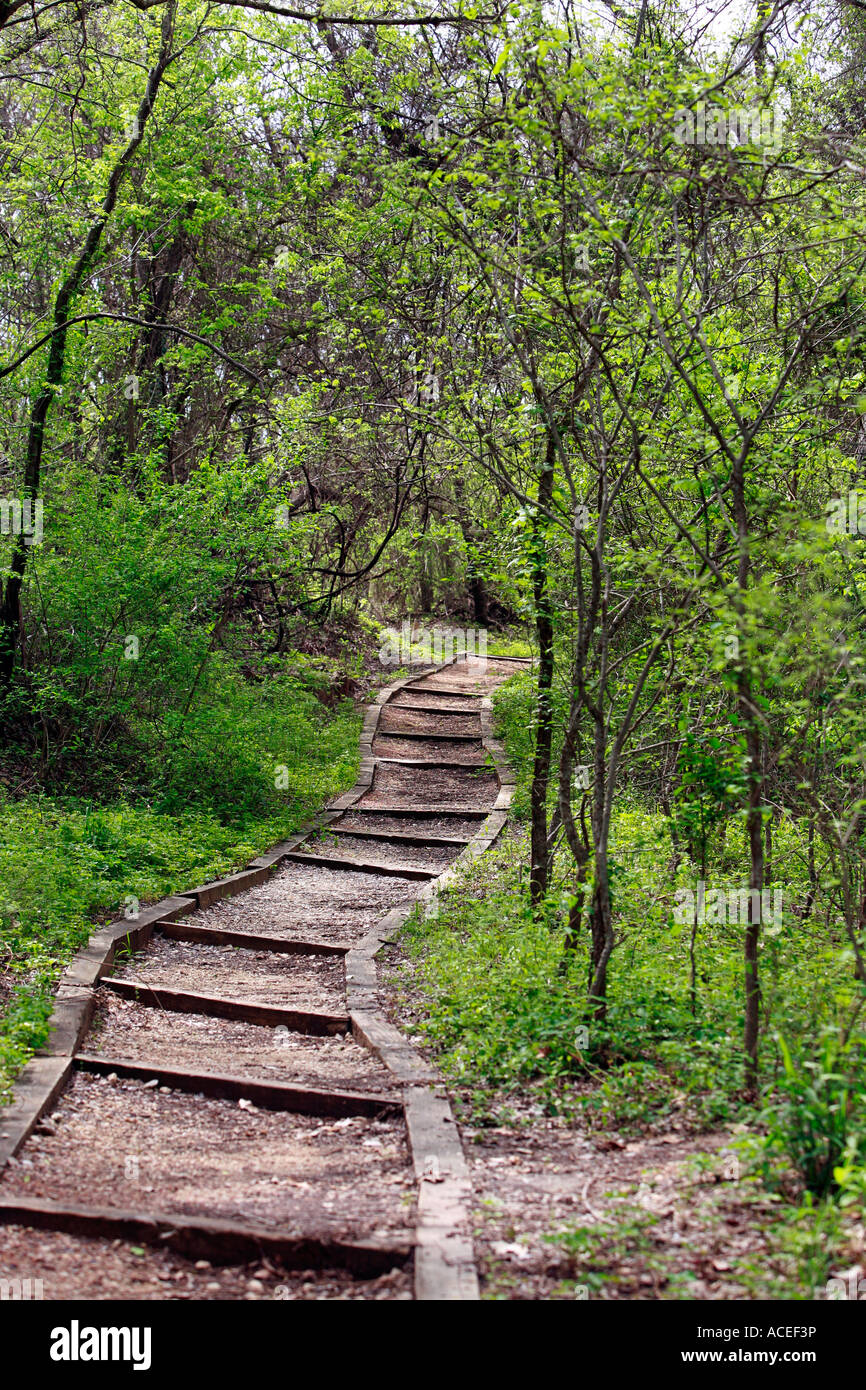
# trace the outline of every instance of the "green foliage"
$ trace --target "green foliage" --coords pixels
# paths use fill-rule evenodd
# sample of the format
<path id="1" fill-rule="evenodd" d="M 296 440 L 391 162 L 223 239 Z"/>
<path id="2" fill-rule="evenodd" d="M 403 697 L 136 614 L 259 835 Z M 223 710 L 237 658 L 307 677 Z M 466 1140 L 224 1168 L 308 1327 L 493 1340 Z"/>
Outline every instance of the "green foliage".
<path id="1" fill-rule="evenodd" d="M 838 1194 L 838 1201 L 841 1208 L 853 1208 L 860 1214 L 866 1212 L 866 1165 L 858 1160 L 858 1154 L 861 1148 L 861 1140 L 859 1134 L 848 1147 L 841 1163 L 834 1169 L 833 1178 Z"/>
<path id="2" fill-rule="evenodd" d="M 471 1092 L 479 1115 L 503 1103 L 510 1090 L 529 1082 L 548 1106 L 571 1114 L 580 1109 L 592 1125 L 604 1129 L 663 1129 L 672 1123 L 698 1129 L 751 1116 L 742 1096 L 742 1055 L 730 1021 L 742 1005 L 741 937 L 737 925 L 704 923 L 699 934 L 700 988 L 697 1017 L 689 1009 L 688 928 L 671 921 L 674 882 L 666 883 L 656 838 L 664 819 L 623 807 L 616 817 L 611 840 L 618 872 L 617 909 L 623 940 L 614 955 L 607 1016 L 601 1023 L 587 1014 L 585 991 L 589 946 L 585 939 L 571 952 L 564 950 L 563 920 L 568 900 L 568 859 L 558 857 L 554 886 L 542 914 L 530 912 L 526 898 L 527 840 L 517 835 L 469 868 L 462 885 L 440 896 L 438 918 L 413 922 L 405 938 L 416 986 L 424 992 L 426 1016 L 421 1028 L 448 1074 Z M 790 926 L 767 942 L 764 965 L 768 1005 L 790 1035 L 803 1039 L 822 1027 L 838 1031 L 848 1018 L 847 960 L 816 948 L 815 930 Z M 823 1156 L 823 1167 L 840 1162 L 860 1111 L 854 1067 L 864 1036 L 855 1028 L 846 1054 L 852 1071 L 845 1081 L 834 1081 L 828 1052 L 817 1094 L 780 1068 L 767 1081 L 776 1096 L 760 1118 L 770 1137 Z"/>
<path id="3" fill-rule="evenodd" d="M 546 1240 L 568 1260 L 570 1281 L 563 1286 L 566 1297 L 576 1285 L 584 1285 L 593 1297 L 693 1299 L 698 1271 L 707 1264 L 707 1235 L 715 1236 L 725 1254 L 725 1297 L 742 1299 L 811 1300 L 825 1296 L 826 1283 L 837 1256 L 845 1250 L 845 1226 L 835 1204 L 815 1204 L 808 1198 L 800 1205 L 783 1208 L 748 1180 L 737 1194 L 740 1209 L 749 1212 L 752 1241 L 745 1249 L 730 1250 L 723 1188 L 692 1185 L 686 1173 L 678 1183 L 678 1197 L 691 1212 L 700 1204 L 702 1228 L 692 1239 L 672 1246 L 658 1241 L 658 1214 L 635 1201 L 635 1191 L 609 1193 L 604 1222 L 569 1226 L 550 1234 Z"/>
<path id="4" fill-rule="evenodd" d="M 724 744 L 720 738 L 707 733 L 703 747 L 693 731 L 686 731 L 678 756 L 679 778 L 671 816 L 671 832 L 686 841 L 691 859 L 698 865 L 706 863 L 708 847 L 717 828 L 736 811 L 744 792 L 740 750 Z"/>
<path id="5" fill-rule="evenodd" d="M 561 944 L 548 925 L 533 918 L 514 879 L 496 883 L 505 852 L 490 851 L 485 862 L 480 898 L 476 897 L 478 877 L 470 890 L 454 889 L 440 895 L 438 919 L 433 923 L 418 920 L 409 929 L 408 942 L 429 992 L 430 1009 L 421 1029 L 443 1054 L 450 1074 L 457 1079 L 481 1077 L 487 1084 L 510 1084 L 519 1078 L 540 1076 L 550 1083 L 577 1067 L 583 1051 L 577 1031 L 583 1021 L 582 991 L 573 979 L 560 977 Z"/>
<path id="6" fill-rule="evenodd" d="M 525 843 L 513 840 L 472 867 L 461 886 L 441 895 L 436 920 L 417 920 L 407 928 L 406 944 L 427 1002 L 422 1030 L 450 1075 L 460 1083 L 506 1092 L 523 1081 L 532 1080 L 550 1107 L 571 1110 L 580 1105 L 599 1126 L 657 1124 L 686 1108 L 708 1120 L 718 1119 L 736 1109 L 737 1056 L 729 1041 L 723 998 L 711 1014 L 697 1022 L 689 1016 L 684 955 L 679 952 L 679 978 L 672 978 L 671 932 L 663 924 L 636 937 L 616 981 L 607 1019 L 601 1025 L 587 1014 L 585 984 L 588 965 L 586 941 L 574 952 L 565 950 L 561 918 L 568 897 L 559 889 L 551 895 L 544 914 L 530 911 L 525 894 Z M 640 913 L 626 874 L 621 877 L 620 909 L 625 919 Z M 720 964 L 729 972 L 733 963 L 723 955 Z"/>
<path id="7" fill-rule="evenodd" d="M 518 783 L 510 813 L 519 820 L 527 818 L 529 811 L 529 779 L 535 740 L 534 695 L 533 677 L 531 672 L 519 672 L 494 692 L 494 714 L 500 734 L 506 746 L 508 758 L 518 777 Z"/>
<path id="8" fill-rule="evenodd" d="M 449 1071 L 473 1089 L 536 1086 L 549 1106 L 581 1107 L 595 1126 L 715 1125 L 742 1113 L 743 923 L 678 920 L 673 898 L 705 874 L 723 894 L 740 891 L 763 852 L 786 907 L 760 934 L 761 1028 L 786 1039 L 764 1062 L 767 1181 L 787 1166 L 814 1195 L 859 1192 L 863 969 L 866 526 L 828 525 L 861 481 L 866 355 L 861 37 L 845 21 L 826 43 L 827 8 L 766 15 L 767 71 L 726 26 L 690 50 L 678 12 L 549 17 L 536 6 L 512 6 L 501 21 L 469 11 L 456 29 L 307 24 L 253 12 L 225 25 L 218 7 L 182 0 L 174 12 L 173 55 L 141 144 L 118 164 L 160 37 L 164 6 L 52 6 L 47 25 L 23 6 L 1 30 L 0 145 L 1 493 L 38 492 L 45 505 L 45 544 L 28 550 L 19 610 L 11 537 L 0 535 L 0 580 L 14 670 L 2 679 L 0 910 L 10 992 L 3 1035 L 11 1068 L 42 1035 L 50 983 L 95 916 L 232 866 L 287 830 L 353 775 L 356 716 L 335 704 L 362 679 L 377 625 L 417 613 L 490 614 L 491 651 L 528 650 L 512 625 L 550 612 L 554 637 L 552 814 L 563 745 L 600 783 L 574 789 L 589 860 L 582 878 L 559 837 L 546 901 L 527 911 L 526 842 L 515 838 L 407 936 L 431 1009 L 423 1027 Z M 710 91 L 723 115 L 779 97 L 787 122 L 770 149 L 750 133 L 692 145 L 674 127 Z M 539 715 L 529 672 L 499 691 L 495 704 L 517 778 L 514 817 L 526 819 Z M 589 909 L 613 942 L 605 1016 L 587 1015 Z M 71 316 L 59 380 L 41 337 L 58 307 Z M 585 908 L 575 949 L 564 952 L 566 914 Z"/>
<path id="9" fill-rule="evenodd" d="M 765 1130 L 766 1172 L 773 1174 L 773 1158 L 781 1154 L 795 1171 L 808 1192 L 818 1199 L 845 1189 L 849 1202 L 858 1189 L 857 1155 L 862 1145 L 860 1105 L 866 1095 L 866 1067 L 859 1038 L 855 1046 L 841 1039 L 837 1030 L 825 1026 L 820 1032 L 816 1049 L 810 1054 L 801 1041 L 796 1055 L 782 1035 L 776 1038 L 784 1067 L 770 1093 L 760 1119 Z"/>

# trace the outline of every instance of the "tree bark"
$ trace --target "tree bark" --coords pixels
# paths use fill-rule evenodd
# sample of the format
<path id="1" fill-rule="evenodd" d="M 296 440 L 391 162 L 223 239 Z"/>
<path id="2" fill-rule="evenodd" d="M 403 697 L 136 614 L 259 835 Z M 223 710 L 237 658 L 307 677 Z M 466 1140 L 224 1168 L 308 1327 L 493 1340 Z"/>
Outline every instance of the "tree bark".
<path id="1" fill-rule="evenodd" d="M 538 504 L 533 525 L 532 544 L 532 577 L 536 632 L 539 651 L 539 664 L 537 686 L 537 719 L 531 795 L 531 853 L 530 900 L 536 906 L 543 898 L 548 888 L 550 859 L 547 830 L 547 796 L 550 770 L 552 738 L 552 713 L 551 694 L 554 658 L 553 643 L 553 623 L 546 539 L 547 521 L 546 515 L 552 498 L 554 473 L 555 443 L 553 436 L 548 434 L 546 453 L 538 488 Z"/>
<path id="2" fill-rule="evenodd" d="M 761 896 L 764 886 L 764 841 L 762 812 L 764 785 L 761 737 L 745 656 L 740 654 L 737 675 L 737 702 L 740 725 L 746 732 L 747 770 L 747 794 L 746 822 L 750 859 L 748 916 L 744 945 L 744 975 L 745 997 L 744 1024 L 745 1084 L 747 1094 L 754 1099 L 757 1094 L 759 1071 L 760 989 L 758 961 L 760 938 Z M 742 455 L 737 460 L 731 474 L 732 499 L 738 537 L 737 613 L 742 621 L 745 617 L 750 573 L 749 530 L 745 496 L 744 459 Z"/>

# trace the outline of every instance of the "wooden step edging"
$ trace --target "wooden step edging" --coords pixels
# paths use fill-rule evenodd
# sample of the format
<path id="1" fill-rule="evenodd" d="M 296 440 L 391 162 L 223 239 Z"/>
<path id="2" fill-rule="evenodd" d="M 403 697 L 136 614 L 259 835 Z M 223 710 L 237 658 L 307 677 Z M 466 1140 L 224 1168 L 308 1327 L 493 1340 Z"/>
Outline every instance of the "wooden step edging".
<path id="1" fill-rule="evenodd" d="M 493 808 L 445 803 L 408 805 L 376 803 L 349 808 L 355 814 L 387 815 L 398 819 L 402 817 L 433 817 L 437 818 L 451 816 L 463 819 L 476 819 L 485 820 L 490 814 Z"/>
<path id="2" fill-rule="evenodd" d="M 133 1211 L 120 1208 L 83 1205 L 36 1198 L 0 1197 L 0 1224 L 12 1224 L 94 1238 L 115 1239 L 169 1249 L 190 1259 L 207 1259 L 216 1264 L 247 1263 L 266 1256 L 279 1261 L 287 1269 L 340 1268 L 361 1277 L 374 1277 L 407 1262 L 413 1250 L 411 1233 L 396 1231 L 386 1240 L 354 1242 L 338 1240 L 325 1233 L 284 1234 L 274 1230 L 224 1220 L 191 1217 L 185 1214 Z"/>
<path id="3" fill-rule="evenodd" d="M 201 1071 L 192 1071 L 95 1054 L 78 1053 L 73 1060 L 74 1067 L 92 1074 L 146 1081 L 155 1080 L 171 1089 L 226 1100 L 248 1100 L 259 1108 L 330 1118 L 357 1116 L 373 1118 L 393 1118 L 403 1114 L 403 1101 L 387 1095 L 358 1092 L 334 1091 L 253 1077 Z"/>
<path id="4" fill-rule="evenodd" d="M 426 713 L 442 716 L 473 719 L 479 716 L 478 708 L 466 710 L 444 709 L 435 705 L 403 704 L 395 701 L 394 703 L 388 703 L 386 707 L 389 711 L 398 710 L 403 712 Z M 477 735 L 470 735 L 474 738 L 480 737 Z"/>
<path id="5" fill-rule="evenodd" d="M 307 852 L 298 850 L 285 857 L 291 862 L 310 865 L 336 870 L 345 870 L 369 874 L 407 879 L 414 881 L 427 881 L 437 876 L 438 871 L 397 861 L 383 861 L 361 860 L 313 851 Z"/>
<path id="6" fill-rule="evenodd" d="M 238 1021 L 269 1027 L 283 1026 L 291 1031 L 317 1036 L 329 1036 L 349 1031 L 350 1021 L 348 1016 L 268 1004 L 263 1001 L 244 1000 L 148 984 L 144 981 L 106 976 L 101 981 L 102 986 L 123 997 L 144 1005 L 171 1012 L 189 1013 Z"/>
<path id="7" fill-rule="evenodd" d="M 485 697 L 481 693 L 450 687 L 429 687 L 418 689 L 415 693 L 427 696 L 450 698 L 457 697 L 482 701 Z M 419 675 L 413 679 L 415 680 L 424 678 Z M 473 710 L 463 712 L 471 714 Z"/>
<path id="8" fill-rule="evenodd" d="M 438 758 L 417 759 L 386 756 L 377 756 L 377 764 L 381 766 L 392 766 L 412 768 L 416 769 L 423 768 L 441 770 L 469 770 L 476 771 L 480 770 L 490 773 L 494 770 L 489 763 L 481 760 L 472 761 Z"/>
<path id="9" fill-rule="evenodd" d="M 380 728 L 376 737 L 383 739 L 404 739 L 418 741 L 444 743 L 472 743 L 481 744 L 481 733 L 473 734 L 451 734 L 433 733 L 411 730 L 412 731 L 385 729 Z"/>
<path id="10" fill-rule="evenodd" d="M 344 956 L 349 948 L 343 944 L 293 938 L 282 938 L 269 935 L 219 928 L 204 927 L 188 923 L 160 922 L 154 926 L 154 932 L 170 939 L 191 943 L 221 945 L 228 945 L 241 949 L 287 954 Z"/>
<path id="11" fill-rule="evenodd" d="M 466 835 L 416 834 L 406 831 L 386 831 L 364 828 L 347 827 L 338 821 L 328 828 L 326 834 L 364 839 L 382 840 L 421 847 L 464 847 L 472 837 Z"/>

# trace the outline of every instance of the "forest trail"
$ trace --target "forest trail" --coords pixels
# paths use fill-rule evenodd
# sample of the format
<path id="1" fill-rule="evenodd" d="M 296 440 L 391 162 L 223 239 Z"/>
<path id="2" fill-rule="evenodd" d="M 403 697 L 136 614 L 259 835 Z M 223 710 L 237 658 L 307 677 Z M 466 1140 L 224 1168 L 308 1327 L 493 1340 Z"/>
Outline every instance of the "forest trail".
<path id="1" fill-rule="evenodd" d="M 248 871 L 155 906 L 134 925 L 118 924 L 97 934 L 61 982 L 50 1051 L 27 1069 L 0 1127 L 0 1270 L 5 1278 L 40 1279 L 45 1299 L 472 1298 L 479 1296 L 465 1206 L 469 1181 L 448 1102 L 432 1071 L 379 1009 L 374 954 L 420 901 L 430 901 L 457 858 L 482 853 L 505 823 L 511 785 L 490 735 L 490 691 L 516 669 L 513 660 L 453 663 L 391 685 L 367 711 L 358 784 L 319 817 L 315 827 L 255 861 Z"/>

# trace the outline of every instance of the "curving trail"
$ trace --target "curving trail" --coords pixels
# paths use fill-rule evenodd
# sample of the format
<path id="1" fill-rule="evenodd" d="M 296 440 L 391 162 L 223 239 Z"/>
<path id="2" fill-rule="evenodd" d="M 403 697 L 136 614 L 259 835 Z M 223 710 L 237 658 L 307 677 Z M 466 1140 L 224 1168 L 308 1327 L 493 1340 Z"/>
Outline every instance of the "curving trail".
<path id="1" fill-rule="evenodd" d="M 521 664 L 495 657 L 485 662 L 459 661 L 392 684 L 367 710 L 359 782 L 304 831 L 230 878 L 158 904 L 139 917 L 98 931 L 60 981 L 49 1050 L 22 1073 L 13 1107 L 0 1115 L 0 1277 L 42 1280 L 43 1297 L 92 1299 L 353 1298 L 474 1299 L 479 1294 L 465 1204 L 471 1188 L 453 1116 L 433 1071 L 379 1009 L 374 955 L 421 901 L 429 912 L 458 859 L 483 853 L 505 823 L 512 783 L 491 733 L 489 692 Z"/>

